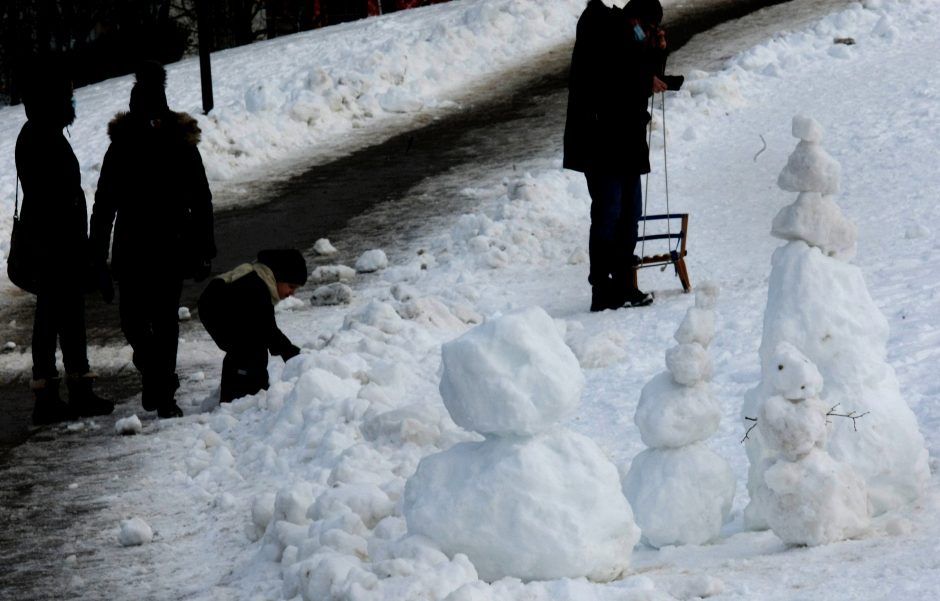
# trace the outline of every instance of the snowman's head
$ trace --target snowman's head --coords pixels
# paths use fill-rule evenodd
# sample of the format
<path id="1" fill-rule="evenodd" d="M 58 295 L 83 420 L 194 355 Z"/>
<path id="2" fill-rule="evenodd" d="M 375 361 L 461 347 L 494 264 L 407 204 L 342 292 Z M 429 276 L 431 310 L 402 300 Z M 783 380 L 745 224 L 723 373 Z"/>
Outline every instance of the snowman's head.
<path id="1" fill-rule="evenodd" d="M 772 355 L 771 372 L 768 376 L 770 384 L 775 392 L 790 400 L 797 400 L 815 397 L 821 392 L 823 385 L 823 379 L 815 364 L 791 343 L 784 341 L 777 345 Z"/>

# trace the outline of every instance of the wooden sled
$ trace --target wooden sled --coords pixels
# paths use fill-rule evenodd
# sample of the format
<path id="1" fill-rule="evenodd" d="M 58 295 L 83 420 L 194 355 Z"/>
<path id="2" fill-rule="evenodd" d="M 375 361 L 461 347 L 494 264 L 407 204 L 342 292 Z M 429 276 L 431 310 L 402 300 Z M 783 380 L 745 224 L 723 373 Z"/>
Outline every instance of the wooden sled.
<path id="1" fill-rule="evenodd" d="M 680 220 L 680 231 L 673 231 L 670 227 L 666 233 L 642 235 L 637 238 L 638 244 L 645 241 L 660 240 L 669 240 L 670 251 L 666 254 L 653 255 L 640 257 L 633 274 L 635 287 L 637 283 L 637 272 L 641 268 L 660 266 L 664 269 L 666 265 L 673 265 L 676 274 L 679 278 L 685 293 L 691 292 L 691 285 L 684 259 L 687 253 L 686 248 L 688 217 L 688 213 L 677 213 L 673 214 L 662 214 L 641 216 L 641 221 Z"/>

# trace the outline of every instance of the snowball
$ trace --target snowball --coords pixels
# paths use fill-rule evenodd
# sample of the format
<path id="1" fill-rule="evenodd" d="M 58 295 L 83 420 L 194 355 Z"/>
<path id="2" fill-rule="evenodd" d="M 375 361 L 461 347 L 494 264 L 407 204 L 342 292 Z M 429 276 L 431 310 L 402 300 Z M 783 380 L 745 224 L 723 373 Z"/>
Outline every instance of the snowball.
<path id="1" fill-rule="evenodd" d="M 455 422 L 463 428 L 486 434 L 506 435 L 511 434 L 525 435 L 539 433 L 564 419 L 577 407 L 584 381 L 578 360 L 563 340 L 551 317 L 541 307 L 532 307 L 489 320 L 442 347 L 442 376 L 439 388 L 445 405 Z"/>
<path id="2" fill-rule="evenodd" d="M 178 321 L 187 321 L 191 319 L 191 313 L 189 307 L 178 307 Z"/>
<path id="3" fill-rule="evenodd" d="M 663 372 L 654 377 L 643 387 L 634 417 L 644 444 L 656 448 L 674 448 L 705 440 L 717 431 L 721 416 L 721 409 L 719 404 L 710 393 L 707 384 L 703 383 L 693 386 L 678 385 L 669 373 Z"/>
<path id="4" fill-rule="evenodd" d="M 700 382 L 710 380 L 712 371 L 711 357 L 703 346 L 697 343 L 690 343 L 676 345 L 666 351 L 666 366 L 677 383 L 691 387 Z"/>
<path id="5" fill-rule="evenodd" d="M 763 512 L 772 530 L 787 544 L 820 545 L 859 536 L 867 530 L 870 524 L 870 514 L 865 483 L 849 466 L 840 463 L 821 450 L 815 450 L 798 462 L 778 461 L 764 471 L 763 484 L 758 490 L 756 501 L 765 507 Z"/>
<path id="6" fill-rule="evenodd" d="M 380 249 L 373 249 L 364 252 L 355 263 L 355 268 L 358 273 L 368 273 L 378 271 L 384 269 L 388 266 L 388 260 L 386 254 Z"/>
<path id="7" fill-rule="evenodd" d="M 637 525 L 641 528 L 644 541 L 657 548 L 668 545 L 705 544 L 718 538 L 722 526 L 730 512 L 736 484 L 733 473 L 728 463 L 701 442 L 676 449 L 647 449 L 635 457 L 623 482 L 623 491 L 635 513 Z"/>
<path id="8" fill-rule="evenodd" d="M 142 424 L 138 416 L 133 415 L 129 417 L 118 419 L 115 424 L 115 430 L 117 434 L 124 435 L 132 435 L 139 434 L 142 430 Z"/>
<path id="9" fill-rule="evenodd" d="M 813 142 L 821 142 L 824 132 L 822 127 L 814 118 L 803 116 L 793 116 L 791 126 L 791 130 L 794 137 L 804 141 Z"/>
<path id="10" fill-rule="evenodd" d="M 555 431 L 531 437 L 492 438 L 478 443 L 459 443 L 446 451 L 423 458 L 413 476 L 406 482 L 403 507 L 409 533 L 430 537 L 447 555 L 465 554 L 475 566 L 481 578 L 488 582 L 509 576 L 525 580 L 587 577 L 602 582 L 618 577 L 628 566 L 630 555 L 639 536 L 629 504 L 623 496 L 617 471 L 593 441 L 573 432 Z"/>
<path id="11" fill-rule="evenodd" d="M 376 300 L 372 300 L 367 304 L 348 314 L 344 319 L 344 329 L 354 329 L 361 325 L 369 326 L 387 334 L 394 334 L 400 331 L 405 326 L 401 317 L 390 304 Z"/>
<path id="12" fill-rule="evenodd" d="M 334 282 L 323 286 L 317 287 L 313 292 L 310 299 L 311 304 L 315 306 L 327 306 L 345 304 L 351 304 L 353 297 L 353 290 L 348 286 L 340 282 Z"/>
<path id="13" fill-rule="evenodd" d="M 315 243 L 313 249 L 318 255 L 325 256 L 336 254 L 338 251 L 331 243 L 328 239 L 324 238 L 319 238 Z"/>
<path id="14" fill-rule="evenodd" d="M 828 437 L 827 416 L 827 408 L 819 399 L 813 398 L 794 401 L 780 396 L 772 396 L 762 404 L 757 423 L 763 439 L 771 450 L 778 452 L 789 461 L 797 460 L 816 448 L 824 448 Z"/>
<path id="15" fill-rule="evenodd" d="M 824 254 L 847 260 L 855 256 L 857 235 L 855 224 L 848 220 L 830 196 L 823 196 L 815 192 L 802 192 L 794 203 L 783 207 L 774 218 L 771 232 L 773 236 L 786 240 L 802 240 L 813 246 L 819 247 Z"/>
<path id="16" fill-rule="evenodd" d="M 768 376 L 772 389 L 787 399 L 792 400 L 802 399 L 817 396 L 823 388 L 823 382 L 822 377 L 817 368 L 808 358 L 793 345 L 785 341 L 781 341 L 775 348 L 771 358 L 771 368 Z"/>
<path id="17" fill-rule="evenodd" d="M 137 516 L 120 522 L 120 531 L 118 537 L 119 541 L 122 546 L 135 546 L 150 543 L 153 537 L 153 532 L 150 526 L 143 520 Z"/>
<path id="18" fill-rule="evenodd" d="M 341 281 L 348 281 L 354 278 L 356 274 L 356 270 L 344 265 L 329 265 L 327 266 L 319 266 L 314 269 L 310 276 L 310 281 L 314 284 L 324 284 Z"/>

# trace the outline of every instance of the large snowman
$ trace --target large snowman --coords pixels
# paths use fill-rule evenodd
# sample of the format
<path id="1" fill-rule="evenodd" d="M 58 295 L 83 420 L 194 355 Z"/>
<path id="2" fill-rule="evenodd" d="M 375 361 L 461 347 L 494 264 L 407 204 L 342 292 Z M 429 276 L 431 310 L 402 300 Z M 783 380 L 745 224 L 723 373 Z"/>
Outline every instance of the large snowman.
<path id="1" fill-rule="evenodd" d="M 492 319 L 443 346 L 440 391 L 446 407 L 457 425 L 484 435 L 484 441 L 457 444 L 445 451 L 423 458 L 405 487 L 403 510 L 409 533 L 428 537 L 449 555 L 466 554 L 486 582 L 508 577 L 532 580 L 585 577 L 599 582 L 614 579 L 624 572 L 639 536 L 631 508 L 621 491 L 618 471 L 593 441 L 558 425 L 577 408 L 584 381 L 577 359 L 564 342 L 553 320 L 542 309 L 535 307 Z"/>
<path id="2" fill-rule="evenodd" d="M 860 268 L 848 263 L 856 251 L 856 227 L 846 219 L 834 201 L 840 185 L 841 167 L 821 146 L 822 128 L 814 119 L 796 116 L 792 122 L 792 133 L 799 141 L 777 181 L 781 189 L 799 193 L 795 202 L 782 209 L 774 219 L 771 235 L 789 241 L 774 252 L 760 348 L 761 383 L 747 394 L 741 417 L 756 419 L 765 400 L 775 395 L 773 380 L 778 367 L 775 354 L 781 342 L 791 343 L 817 367 L 825 384 L 819 395 L 822 404 L 848 414 L 867 414 L 860 420 L 835 419 L 826 449 L 833 459 L 849 464 L 866 483 L 874 516 L 918 497 L 929 477 L 926 448 L 914 415 L 901 395 L 894 370 L 885 360 L 889 325 L 870 296 Z M 753 528 L 767 527 L 767 517 L 752 500 L 764 480 L 765 460 L 778 454 L 768 446 L 759 428 L 748 438 L 746 447 L 750 463 L 748 486 L 752 499 L 745 512 L 746 523 Z"/>
<path id="3" fill-rule="evenodd" d="M 650 447 L 635 457 L 624 480 L 623 489 L 634 511 L 644 541 L 656 548 L 668 545 L 703 544 L 716 539 L 730 512 L 736 485 L 732 470 L 726 461 L 707 446 L 705 441 L 718 430 L 722 410 L 710 389 L 711 360 L 707 349 L 715 333 L 715 306 L 718 288 L 706 281 L 697 288 L 695 306 L 689 308 L 675 335 L 678 344 L 666 352 L 667 370 L 653 377 L 643 388 L 634 418 L 644 442 Z"/>

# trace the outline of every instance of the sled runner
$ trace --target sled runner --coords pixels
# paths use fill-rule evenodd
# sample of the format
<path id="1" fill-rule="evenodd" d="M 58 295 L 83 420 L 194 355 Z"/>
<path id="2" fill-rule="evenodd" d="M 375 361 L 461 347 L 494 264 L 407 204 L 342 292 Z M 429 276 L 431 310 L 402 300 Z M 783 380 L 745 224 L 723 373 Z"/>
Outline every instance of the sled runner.
<path id="1" fill-rule="evenodd" d="M 638 285 L 636 280 L 638 270 L 642 268 L 658 266 L 663 270 L 669 265 L 673 266 L 685 292 L 691 292 L 691 286 L 684 258 L 687 254 L 686 247 L 688 220 L 688 213 L 667 214 L 645 215 L 640 218 L 644 223 L 643 227 L 644 235 L 639 236 L 637 240 L 641 245 L 641 249 L 645 249 L 645 242 L 655 240 L 669 240 L 669 251 L 663 254 L 636 256 L 636 270 L 634 270 L 634 286 Z M 666 223 L 666 233 L 646 234 L 646 222 L 661 221 Z M 670 224 L 678 220 L 679 230 L 675 232 Z"/>

